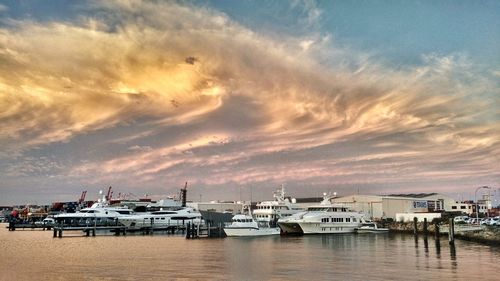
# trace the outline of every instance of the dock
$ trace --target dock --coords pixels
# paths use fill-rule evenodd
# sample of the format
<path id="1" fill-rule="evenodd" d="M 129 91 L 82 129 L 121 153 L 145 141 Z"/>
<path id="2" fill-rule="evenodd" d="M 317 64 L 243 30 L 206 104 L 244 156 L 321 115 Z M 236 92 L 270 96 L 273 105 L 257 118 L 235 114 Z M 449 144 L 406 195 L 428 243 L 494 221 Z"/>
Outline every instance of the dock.
<path id="1" fill-rule="evenodd" d="M 183 234 L 186 232 L 187 226 L 178 224 L 159 227 L 155 227 L 149 226 L 136 229 L 131 229 L 121 224 L 114 223 L 112 224 L 95 225 L 89 224 L 82 225 L 66 224 L 59 224 L 53 227 L 53 237 L 56 238 L 57 237 L 62 238 L 64 232 L 69 231 L 80 231 L 84 233 L 87 237 L 91 236 L 95 237 L 98 232 L 102 233 L 107 231 L 112 233 L 116 236 L 125 235 L 128 233 L 141 233 L 144 235 L 151 235 L 155 233 L 162 232 L 168 234 L 175 234 L 179 233 Z"/>
<path id="2" fill-rule="evenodd" d="M 186 233 L 186 239 L 209 238 L 222 238 L 226 237 L 226 236 L 223 230 L 223 226 L 222 224 L 214 225 L 209 224 L 211 223 L 203 224 L 193 224 L 189 223 L 187 224 Z"/>
<path id="3" fill-rule="evenodd" d="M 97 230 L 98 231 L 109 231 L 113 230 L 114 234 L 118 236 L 122 233 L 126 236 L 126 227 L 124 226 L 66 226 L 62 225 L 64 226 L 57 226 L 53 227 L 53 237 L 55 238 L 57 237 L 62 238 L 63 236 L 63 232 L 66 231 L 81 231 L 85 233 L 87 237 L 89 237 L 91 233 L 95 238 Z"/>
<path id="4" fill-rule="evenodd" d="M 8 228 L 9 231 L 13 231 L 21 229 L 22 230 L 28 229 L 33 230 L 49 230 L 54 226 L 46 224 L 25 223 L 15 223 L 11 222 L 6 228 Z"/>

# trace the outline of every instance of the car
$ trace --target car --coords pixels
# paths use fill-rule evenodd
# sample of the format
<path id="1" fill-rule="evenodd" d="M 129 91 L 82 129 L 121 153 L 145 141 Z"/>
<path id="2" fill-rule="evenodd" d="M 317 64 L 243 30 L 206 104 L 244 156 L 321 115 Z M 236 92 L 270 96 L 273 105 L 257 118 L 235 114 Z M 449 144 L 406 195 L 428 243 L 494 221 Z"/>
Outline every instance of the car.
<path id="1" fill-rule="evenodd" d="M 480 225 L 490 225 L 490 220 L 492 219 L 488 218 L 484 218 L 480 220 Z"/>
<path id="2" fill-rule="evenodd" d="M 463 223 L 467 223 L 467 220 L 470 219 L 466 216 L 458 216 L 453 218 L 454 222 L 455 223 L 459 223 L 457 224 Z"/>
<path id="3" fill-rule="evenodd" d="M 498 217 L 490 218 L 489 225 L 492 226 L 500 226 L 500 217 L 496 216 Z"/>
<path id="4" fill-rule="evenodd" d="M 468 220 L 468 224 L 478 224 L 479 220 L 476 218 L 472 218 Z"/>
<path id="5" fill-rule="evenodd" d="M 54 218 L 48 218 L 50 217 L 46 218 L 41 221 L 38 221 L 34 223 L 37 225 L 43 225 L 50 226 L 54 226 L 55 222 Z"/>

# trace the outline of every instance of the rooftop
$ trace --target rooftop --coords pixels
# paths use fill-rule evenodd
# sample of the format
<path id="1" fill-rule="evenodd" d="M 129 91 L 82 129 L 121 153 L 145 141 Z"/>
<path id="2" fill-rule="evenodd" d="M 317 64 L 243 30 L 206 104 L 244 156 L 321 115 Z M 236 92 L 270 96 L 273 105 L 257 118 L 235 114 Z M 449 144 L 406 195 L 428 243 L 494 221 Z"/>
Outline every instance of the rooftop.
<path id="1" fill-rule="evenodd" d="M 413 193 L 409 194 L 390 194 L 385 196 L 400 197 L 408 197 L 419 198 L 423 198 L 435 195 L 437 195 L 437 193 Z"/>

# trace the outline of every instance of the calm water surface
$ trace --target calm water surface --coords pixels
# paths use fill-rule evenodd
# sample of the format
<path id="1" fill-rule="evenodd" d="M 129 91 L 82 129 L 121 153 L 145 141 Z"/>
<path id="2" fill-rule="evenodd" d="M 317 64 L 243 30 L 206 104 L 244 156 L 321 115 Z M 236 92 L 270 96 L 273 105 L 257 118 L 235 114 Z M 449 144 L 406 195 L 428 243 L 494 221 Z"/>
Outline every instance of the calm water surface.
<path id="1" fill-rule="evenodd" d="M 0 280 L 167 280 L 171 279 L 224 280 L 474 280 L 500 280 L 500 248 L 485 246 L 471 242 L 457 241 L 455 249 L 449 247 L 447 240 L 442 239 L 438 245 L 431 236 L 426 243 L 421 235 L 416 242 L 412 235 L 400 234 L 333 235 L 323 236 L 238 238 L 188 240 L 181 236 L 154 235 L 79 237 L 52 238 L 52 231 L 21 231 L 9 232 L 4 225 L 0 225 Z"/>

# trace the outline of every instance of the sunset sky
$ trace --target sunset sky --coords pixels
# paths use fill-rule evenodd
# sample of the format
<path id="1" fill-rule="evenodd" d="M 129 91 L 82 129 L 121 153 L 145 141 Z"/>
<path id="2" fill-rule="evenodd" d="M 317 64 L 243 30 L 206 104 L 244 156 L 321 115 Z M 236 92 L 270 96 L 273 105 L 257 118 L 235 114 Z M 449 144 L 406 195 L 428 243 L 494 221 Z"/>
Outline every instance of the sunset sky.
<path id="1" fill-rule="evenodd" d="M 98 190 L 113 186 L 115 193 L 149 194 L 153 199 L 173 194 L 188 180 L 190 200 L 223 200 L 254 199 L 271 199 L 273 190 L 284 183 L 292 197 L 317 196 L 325 191 L 335 191 L 341 195 L 422 192 L 438 192 L 465 199 L 473 198 L 475 188 L 484 185 L 500 188 L 500 1 L 171 1 L 12 1 L 0 1 L 0 204 L 39 203 L 77 199 L 82 190 L 88 190 L 88 199 L 96 199 Z"/>

